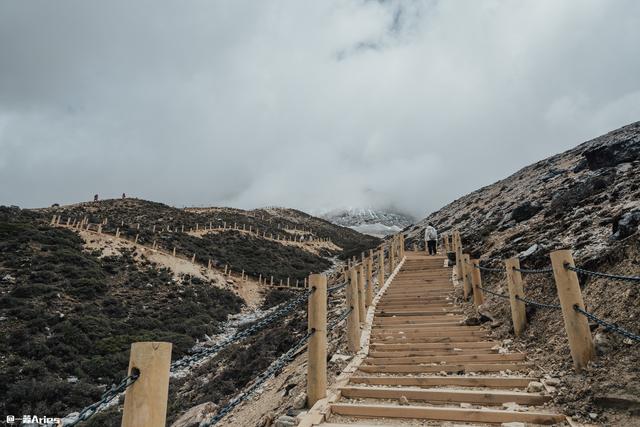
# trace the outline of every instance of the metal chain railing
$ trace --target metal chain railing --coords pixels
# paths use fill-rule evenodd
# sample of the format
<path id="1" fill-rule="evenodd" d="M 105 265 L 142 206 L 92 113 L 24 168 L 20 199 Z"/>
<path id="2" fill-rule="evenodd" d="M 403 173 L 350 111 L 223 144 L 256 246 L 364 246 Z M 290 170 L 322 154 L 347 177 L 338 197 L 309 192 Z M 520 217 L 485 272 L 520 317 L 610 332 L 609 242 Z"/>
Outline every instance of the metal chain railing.
<path id="1" fill-rule="evenodd" d="M 332 330 L 341 322 L 347 318 L 349 314 L 353 311 L 353 307 L 350 307 L 350 308 L 346 310 L 337 318 L 332 321 L 329 325 L 327 329 L 327 330 L 331 331 Z"/>
<path id="2" fill-rule="evenodd" d="M 501 272 L 505 270 L 502 268 L 495 268 L 482 266 L 473 264 L 473 267 L 480 270 L 484 271 L 495 272 Z"/>
<path id="3" fill-rule="evenodd" d="M 529 269 L 515 268 L 515 267 L 512 269 L 521 273 L 530 274 L 544 274 L 553 273 L 553 269 L 552 268 L 534 269 Z"/>
<path id="4" fill-rule="evenodd" d="M 270 367 L 257 377 L 250 387 L 240 393 L 226 404 L 217 414 L 208 420 L 201 422 L 199 427 L 209 427 L 215 425 L 237 406 L 244 401 L 249 399 L 262 384 L 268 379 L 274 375 L 293 359 L 294 355 L 303 347 L 314 332 L 313 330 L 302 337 L 298 343 L 294 345 L 291 349 L 281 356 L 269 366 Z"/>
<path id="5" fill-rule="evenodd" d="M 542 303 L 525 298 L 518 295 L 514 298 L 523 302 L 528 305 L 535 306 L 539 308 L 556 309 L 561 309 L 561 305 L 557 304 L 550 304 Z"/>
<path id="6" fill-rule="evenodd" d="M 596 277 L 601 277 L 616 280 L 635 282 L 637 283 L 640 282 L 640 276 L 628 276 L 618 275 L 606 273 L 596 272 L 587 270 L 577 267 L 573 267 L 568 263 L 564 266 L 569 270 L 574 271 L 574 272 Z"/>
<path id="7" fill-rule="evenodd" d="M 583 314 L 584 316 L 602 326 L 607 330 L 613 332 L 640 343 L 640 336 L 623 329 L 616 325 L 599 318 L 592 314 L 582 309 L 578 305 L 574 305 L 573 308 L 576 312 Z"/>
<path id="8" fill-rule="evenodd" d="M 511 298 L 507 295 L 491 291 L 491 290 L 484 288 L 482 288 L 482 291 L 505 299 L 509 299 Z"/>
<path id="9" fill-rule="evenodd" d="M 334 287 L 327 288 L 327 293 L 330 294 L 339 290 L 347 286 L 348 282 L 349 281 L 346 281 L 338 285 L 332 286 Z"/>
<path id="10" fill-rule="evenodd" d="M 191 355 L 182 358 L 173 362 L 171 366 L 171 371 L 182 368 L 206 357 L 211 356 L 217 353 L 228 346 L 237 342 L 262 330 L 280 318 L 289 313 L 296 307 L 303 302 L 307 300 L 315 288 L 311 288 L 302 294 L 292 299 L 292 300 L 250 327 L 222 341 L 211 347 L 205 348 L 198 351 Z"/>
<path id="11" fill-rule="evenodd" d="M 83 421 L 87 420 L 96 413 L 100 407 L 108 403 L 133 384 L 140 376 L 140 372 L 136 370 L 131 372 L 132 374 L 124 378 L 117 386 L 113 386 L 102 395 L 100 400 L 86 407 L 79 412 L 78 416 L 71 421 L 66 422 L 61 426 L 66 427 L 72 427 Z"/>

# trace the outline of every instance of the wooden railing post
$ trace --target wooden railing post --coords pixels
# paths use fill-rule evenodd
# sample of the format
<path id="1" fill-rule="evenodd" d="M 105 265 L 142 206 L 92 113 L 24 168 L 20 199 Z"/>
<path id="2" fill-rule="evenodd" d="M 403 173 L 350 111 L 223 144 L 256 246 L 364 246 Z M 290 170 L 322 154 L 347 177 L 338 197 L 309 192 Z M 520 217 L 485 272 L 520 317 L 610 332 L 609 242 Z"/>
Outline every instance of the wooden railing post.
<path id="1" fill-rule="evenodd" d="M 367 258 L 367 262 L 366 269 L 367 273 L 366 278 L 367 285 L 366 290 L 366 304 L 368 308 L 371 305 L 373 300 L 373 255 L 371 251 Z"/>
<path id="2" fill-rule="evenodd" d="M 477 307 L 484 303 L 484 298 L 482 288 L 481 273 L 479 267 L 479 259 L 473 259 L 470 266 L 471 272 L 472 284 L 474 305 Z"/>
<path id="3" fill-rule="evenodd" d="M 524 330 L 526 325 L 526 318 L 525 305 L 523 301 L 517 299 L 516 296 L 524 297 L 522 278 L 521 273 L 516 270 L 520 268 L 519 258 L 515 257 L 505 261 L 506 273 L 508 287 L 510 299 L 510 303 L 514 332 L 516 336 L 520 336 Z"/>
<path id="4" fill-rule="evenodd" d="M 595 355 L 591 334 L 587 318 L 574 310 L 574 306 L 585 309 L 582 295 L 577 275 L 574 271 L 568 270 L 567 266 L 575 267 L 574 261 L 570 250 L 559 250 L 551 253 L 551 259 L 556 286 L 562 309 L 565 326 L 569 342 L 571 354 L 576 370 L 580 371 L 586 367 L 589 361 L 593 359 Z"/>
<path id="5" fill-rule="evenodd" d="M 350 280 L 347 287 L 346 298 L 347 309 L 352 309 L 347 319 L 347 333 L 348 347 L 350 351 L 355 353 L 359 350 L 360 346 L 359 312 L 358 293 L 358 284 L 357 273 L 354 267 L 350 271 Z"/>
<path id="6" fill-rule="evenodd" d="M 463 291 L 464 299 L 467 300 L 472 290 L 471 277 L 470 254 L 463 254 L 462 259 L 462 267 Z"/>
<path id="7" fill-rule="evenodd" d="M 307 379 L 307 403 L 308 407 L 312 407 L 317 401 L 326 397 L 327 379 L 327 279 L 325 275 L 317 274 L 313 274 L 309 276 L 310 289 L 315 289 L 310 295 L 308 301 L 308 332 L 313 332 L 309 339 L 308 348 Z"/>
<path id="8" fill-rule="evenodd" d="M 139 378 L 126 391 L 121 427 L 150 427 L 165 426 L 166 418 L 172 343 L 164 342 L 138 342 L 132 344 L 128 372 L 129 376 L 135 371 L 139 372 Z"/>
<path id="9" fill-rule="evenodd" d="M 462 257 L 462 247 L 460 235 L 459 231 L 455 231 L 454 234 L 455 247 L 456 259 L 456 271 L 458 280 L 463 280 Z"/>
<path id="10" fill-rule="evenodd" d="M 366 315 L 366 302 L 365 283 L 364 264 L 360 263 L 358 267 L 358 290 L 359 312 L 359 319 L 362 324 L 365 321 Z"/>
<path id="11" fill-rule="evenodd" d="M 390 243 L 389 250 L 389 266 L 390 268 L 389 273 L 393 272 L 393 270 L 395 267 L 395 253 L 394 255 L 395 250 L 395 246 L 394 242 L 395 238 L 393 238 Z"/>
<path id="12" fill-rule="evenodd" d="M 384 284 L 385 280 L 385 273 L 384 252 L 384 248 L 381 248 L 379 252 L 379 256 L 378 260 L 379 264 L 378 273 L 378 284 L 381 289 Z"/>

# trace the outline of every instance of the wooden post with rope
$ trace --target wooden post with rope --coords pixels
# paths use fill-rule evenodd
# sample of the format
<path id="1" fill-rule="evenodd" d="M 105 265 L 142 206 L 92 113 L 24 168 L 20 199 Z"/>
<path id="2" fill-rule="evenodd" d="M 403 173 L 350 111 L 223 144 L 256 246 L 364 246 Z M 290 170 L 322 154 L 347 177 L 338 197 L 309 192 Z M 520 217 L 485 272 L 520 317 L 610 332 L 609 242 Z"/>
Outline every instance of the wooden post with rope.
<path id="1" fill-rule="evenodd" d="M 462 261 L 461 265 L 462 269 L 463 291 L 463 295 L 465 300 L 467 300 L 471 292 L 472 288 L 470 270 L 470 255 L 465 253 L 462 257 Z"/>
<path id="2" fill-rule="evenodd" d="M 367 307 L 371 306 L 373 299 L 373 254 L 371 250 L 367 260 L 367 266 L 366 268 L 367 272 L 366 279 L 367 283 L 366 290 L 366 303 Z"/>
<path id="3" fill-rule="evenodd" d="M 138 379 L 126 390 L 122 420 L 122 427 L 150 427 L 165 426 L 166 418 L 172 343 L 165 342 L 137 342 L 132 344 L 128 371 L 128 375 L 139 373 Z"/>
<path id="4" fill-rule="evenodd" d="M 379 251 L 378 262 L 379 262 L 378 275 L 378 285 L 381 289 L 384 284 L 385 280 L 385 273 L 384 252 L 384 247 L 381 247 Z"/>
<path id="5" fill-rule="evenodd" d="M 524 295 L 521 273 L 517 270 L 520 268 L 519 258 L 515 257 L 505 261 L 507 282 L 509 291 L 510 302 L 514 332 L 516 336 L 520 336 L 523 332 L 526 326 L 526 315 L 524 302 L 515 297 Z"/>
<path id="6" fill-rule="evenodd" d="M 317 274 L 313 274 L 309 276 L 309 283 L 312 290 L 308 300 L 308 332 L 312 333 L 309 339 L 308 346 L 307 381 L 307 404 L 310 408 L 319 400 L 326 397 L 327 381 L 327 279 L 325 275 Z"/>
<path id="7" fill-rule="evenodd" d="M 584 303 L 578 279 L 576 272 L 570 270 L 566 267 L 575 267 L 574 261 L 570 250 L 559 250 L 551 253 L 551 259 L 556 286 L 562 309 L 565 326 L 569 342 L 571 354 L 576 370 L 580 371 L 584 369 L 590 360 L 594 359 L 595 355 L 595 351 L 587 318 L 575 310 L 575 306 L 585 311 Z"/>

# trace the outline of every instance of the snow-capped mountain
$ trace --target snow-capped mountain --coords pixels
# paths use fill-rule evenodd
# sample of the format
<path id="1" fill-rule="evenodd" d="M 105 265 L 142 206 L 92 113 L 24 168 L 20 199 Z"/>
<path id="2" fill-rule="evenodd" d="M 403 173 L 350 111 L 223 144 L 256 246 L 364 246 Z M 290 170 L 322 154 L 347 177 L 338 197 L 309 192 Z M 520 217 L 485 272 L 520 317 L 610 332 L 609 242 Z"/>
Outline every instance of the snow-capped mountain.
<path id="1" fill-rule="evenodd" d="M 351 228 L 361 233 L 381 237 L 398 232 L 407 226 L 415 222 L 414 218 L 406 214 L 390 211 L 367 208 L 347 208 L 333 210 L 319 215 L 323 218 L 335 224 Z"/>

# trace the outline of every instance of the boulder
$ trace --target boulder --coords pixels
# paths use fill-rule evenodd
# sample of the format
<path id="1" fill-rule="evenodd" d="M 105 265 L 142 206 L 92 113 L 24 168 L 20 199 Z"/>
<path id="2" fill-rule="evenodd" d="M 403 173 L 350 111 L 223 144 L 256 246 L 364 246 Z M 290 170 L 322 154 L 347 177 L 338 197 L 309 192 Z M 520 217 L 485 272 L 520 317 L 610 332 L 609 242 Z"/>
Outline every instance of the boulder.
<path id="1" fill-rule="evenodd" d="M 589 169 L 595 170 L 607 167 L 612 167 L 622 163 L 640 160 L 640 141 L 637 135 L 618 141 L 612 142 L 586 150 L 583 154 L 587 162 Z"/>
<path id="2" fill-rule="evenodd" d="M 291 427 L 296 426 L 298 425 L 298 421 L 293 417 L 285 415 L 284 415 L 282 416 L 281 416 L 275 421 L 274 426 L 277 427 Z"/>
<path id="3" fill-rule="evenodd" d="M 510 217 L 518 223 L 528 220 L 542 210 L 542 207 L 538 204 L 527 201 L 513 209 L 511 213 Z"/>
<path id="4" fill-rule="evenodd" d="M 589 198 L 600 193 L 611 186 L 614 183 L 616 174 L 615 170 L 609 170 L 600 174 L 591 176 L 585 180 L 576 182 L 564 190 L 560 191 L 554 195 L 549 208 L 549 212 L 553 214 L 570 210 L 577 206 L 581 205 Z"/>
<path id="5" fill-rule="evenodd" d="M 638 231 L 640 224 L 640 210 L 634 210 L 623 214 L 614 219 L 613 222 L 612 229 L 613 233 L 611 237 L 615 240 L 620 240 L 625 238 L 634 234 Z"/>
<path id="6" fill-rule="evenodd" d="M 172 424 L 171 427 L 189 427 L 198 426 L 200 422 L 213 416 L 217 410 L 218 406 L 212 402 L 205 402 L 205 403 L 195 406 L 191 408 L 187 411 Z"/>
<path id="7" fill-rule="evenodd" d="M 537 381 L 530 381 L 528 385 L 526 391 L 529 393 L 539 393 L 543 391 L 544 387 L 542 383 Z"/>

